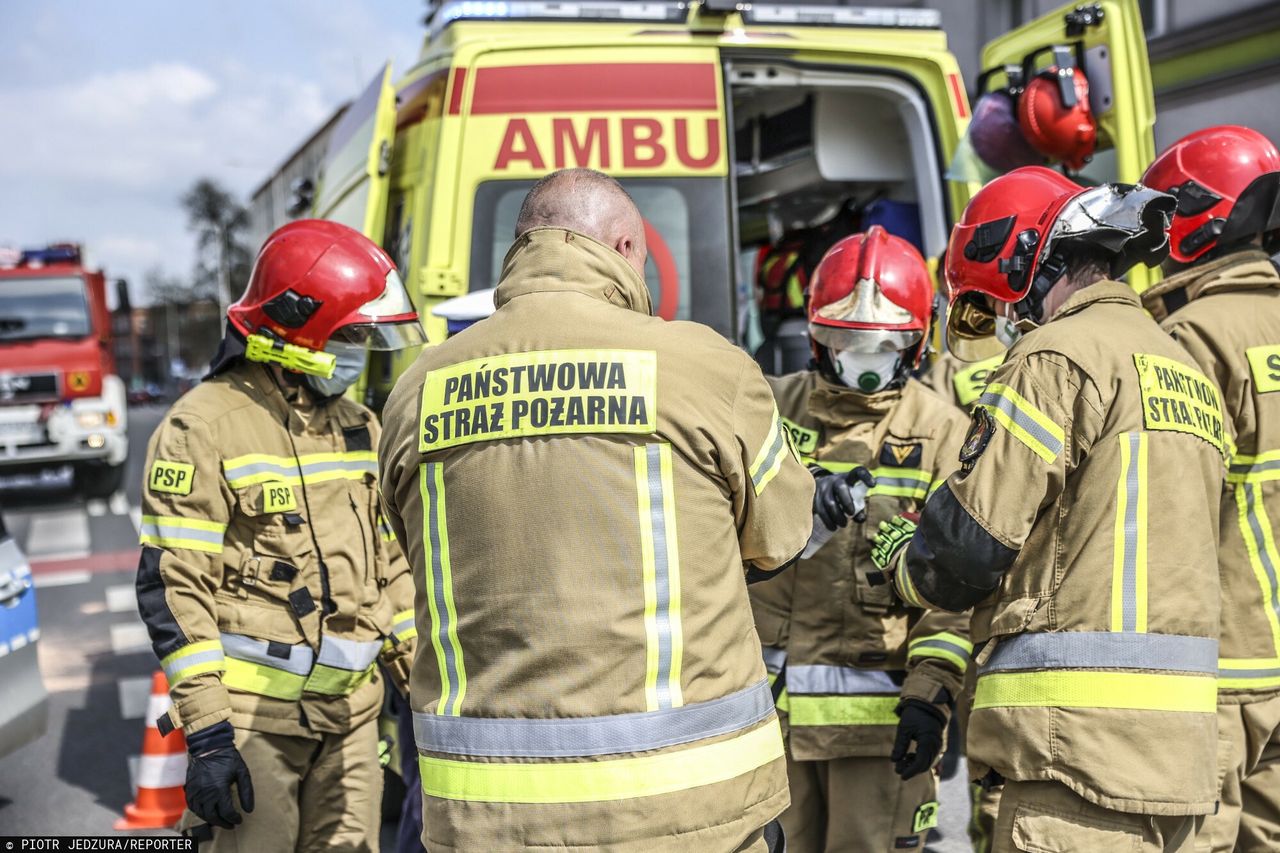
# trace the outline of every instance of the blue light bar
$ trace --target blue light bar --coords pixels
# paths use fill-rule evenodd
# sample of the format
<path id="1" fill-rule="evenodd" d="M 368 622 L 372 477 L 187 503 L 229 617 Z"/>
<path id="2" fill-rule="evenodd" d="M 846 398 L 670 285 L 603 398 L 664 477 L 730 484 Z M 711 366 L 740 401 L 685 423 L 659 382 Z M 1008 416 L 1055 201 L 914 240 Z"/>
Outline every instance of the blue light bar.
<path id="1" fill-rule="evenodd" d="M 24 249 L 21 253 L 20 265 L 46 265 L 59 263 L 70 264 L 80 263 L 81 257 L 79 247 L 73 244 L 57 244 L 41 249 Z"/>

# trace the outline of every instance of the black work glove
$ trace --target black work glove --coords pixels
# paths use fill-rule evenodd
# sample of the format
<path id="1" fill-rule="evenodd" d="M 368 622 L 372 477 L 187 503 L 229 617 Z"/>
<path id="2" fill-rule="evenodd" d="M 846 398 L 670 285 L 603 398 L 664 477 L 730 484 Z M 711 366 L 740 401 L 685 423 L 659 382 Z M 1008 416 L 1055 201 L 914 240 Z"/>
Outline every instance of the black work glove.
<path id="1" fill-rule="evenodd" d="M 252 812 L 254 808 L 254 792 L 248 768 L 234 744 L 234 730 L 229 722 L 224 721 L 187 736 L 187 743 L 189 756 L 185 788 L 186 801 L 189 809 L 209 825 L 225 829 L 232 829 L 243 821 L 242 815 L 236 810 L 232 796 L 232 784 L 238 789 L 240 805 L 244 812 Z"/>
<path id="2" fill-rule="evenodd" d="M 894 746 L 890 757 L 899 776 L 905 780 L 931 769 L 942 748 L 946 717 L 942 710 L 935 705 L 916 699 L 904 699 L 897 709 L 900 721 L 897 727 Z M 908 752 L 914 742 L 914 752 Z"/>
<path id="3" fill-rule="evenodd" d="M 875 485 L 875 479 L 865 467 L 859 466 L 844 474 L 835 474 L 816 464 L 809 468 L 815 479 L 815 491 L 813 503 L 814 512 L 830 532 L 847 525 L 850 518 L 859 524 L 866 520 L 866 490 Z"/>

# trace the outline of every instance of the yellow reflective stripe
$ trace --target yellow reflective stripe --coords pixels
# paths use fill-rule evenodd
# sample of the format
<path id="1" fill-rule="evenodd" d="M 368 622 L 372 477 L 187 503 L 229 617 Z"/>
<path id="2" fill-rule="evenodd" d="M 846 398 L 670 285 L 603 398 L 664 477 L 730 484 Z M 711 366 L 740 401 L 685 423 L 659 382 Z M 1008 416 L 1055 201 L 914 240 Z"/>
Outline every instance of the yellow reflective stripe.
<path id="1" fill-rule="evenodd" d="M 1065 442 L 1064 430 L 1051 419 L 1010 387 L 1000 383 L 994 383 L 989 385 L 976 404 L 985 407 L 1002 426 L 1046 462 L 1052 464 L 1063 449 Z"/>
<path id="2" fill-rule="evenodd" d="M 790 696 L 785 686 L 780 692 L 776 701 L 775 705 L 778 711 L 786 713 L 789 713 L 790 703 Z"/>
<path id="3" fill-rule="evenodd" d="M 874 469 L 871 473 L 876 479 L 876 485 L 869 490 L 869 495 L 881 495 L 920 499 L 927 497 L 932 480 L 931 475 L 923 470 L 883 466 Z"/>
<path id="4" fill-rule="evenodd" d="M 920 644 L 935 641 L 941 641 L 953 644 L 960 647 L 967 654 L 972 653 L 973 647 L 972 642 L 963 636 L 950 632 L 945 631 L 932 634 L 919 636 L 909 642 L 909 648 L 913 647 Z"/>
<path id="5" fill-rule="evenodd" d="M 221 640 L 212 640 L 191 643 L 173 652 L 161 659 L 160 663 L 171 687 L 196 675 L 223 671 L 225 667 Z"/>
<path id="6" fill-rule="evenodd" d="M 304 687 L 305 691 L 320 694 L 345 696 L 353 692 L 372 676 L 374 664 L 361 671 L 347 670 L 316 663 L 305 681 Z"/>
<path id="7" fill-rule="evenodd" d="M 680 678 L 683 650 L 678 542 L 671 448 L 667 443 L 637 446 L 633 452 L 637 491 L 643 585 L 645 598 L 644 619 L 646 635 L 646 671 L 645 690 L 647 711 L 683 706 Z"/>
<path id="8" fill-rule="evenodd" d="M 764 442 L 758 452 L 749 469 L 749 475 L 752 481 L 755 494 L 760 495 L 781 468 L 787 448 L 787 439 L 780 415 L 775 405 L 773 412 L 770 427 Z"/>
<path id="9" fill-rule="evenodd" d="M 901 699 L 897 695 L 882 696 L 822 696 L 791 694 L 788 711 L 791 727 L 818 726 L 872 725 L 895 725 L 900 721 L 895 710 Z"/>
<path id="10" fill-rule="evenodd" d="M 909 658 L 911 659 L 932 657 L 948 661 L 962 673 L 967 670 L 968 660 L 965 656 L 960 655 L 951 650 L 937 647 L 924 647 L 910 651 Z"/>
<path id="11" fill-rule="evenodd" d="M 1220 689 L 1264 689 L 1280 686 L 1280 657 L 1275 658 L 1260 658 L 1238 659 L 1223 658 L 1219 660 L 1218 684 Z"/>
<path id="12" fill-rule="evenodd" d="M 1120 447 L 1120 472 L 1117 483 L 1113 549 L 1113 568 L 1111 606 L 1111 631 L 1147 632 L 1147 547 L 1148 437 L 1146 433 L 1121 433 L 1118 437 Z"/>
<path id="13" fill-rule="evenodd" d="M 227 459 L 222 462 L 223 472 L 229 487 L 236 488 L 269 482 L 279 482 L 289 485 L 324 482 L 339 479 L 361 479 L 376 467 L 377 457 L 374 451 L 344 451 L 308 454 L 297 457 L 257 453 Z"/>
<path id="14" fill-rule="evenodd" d="M 905 559 L 905 549 L 898 561 L 898 566 L 894 574 L 894 586 L 900 597 L 908 605 L 923 609 L 928 607 L 921 599 L 910 576 L 908 566 Z"/>
<path id="15" fill-rule="evenodd" d="M 1227 481 L 1232 484 L 1237 484 L 1247 482 L 1265 482 L 1280 479 L 1280 450 L 1272 450 L 1253 455 L 1236 455 L 1230 461 Z"/>
<path id="16" fill-rule="evenodd" d="M 1067 670 L 980 674 L 975 694 L 974 708 L 1019 707 L 1059 707 L 1104 708 L 1176 712 L 1215 713 L 1217 681 L 1214 677 L 1172 674 Z"/>
<path id="17" fill-rule="evenodd" d="M 227 524 L 200 519 L 180 517 L 145 515 L 140 518 L 140 544 L 171 548 L 178 548 L 214 554 L 222 554 L 224 538 Z"/>
<path id="18" fill-rule="evenodd" d="M 471 762 L 425 756 L 419 756 L 423 792 L 430 797 L 471 802 L 533 803 L 568 803 L 613 801 L 665 794 L 728 781 L 784 757 L 780 726 L 775 717 L 765 725 L 726 740 L 660 754 L 600 761 L 539 763 Z"/>
<path id="19" fill-rule="evenodd" d="M 1267 514 L 1256 483 L 1247 482 L 1236 485 L 1234 490 L 1238 513 L 1238 522 L 1252 569 L 1262 595 L 1263 608 L 1266 614 L 1276 655 L 1280 657 L 1280 584 L 1277 580 L 1277 574 L 1280 563 L 1272 532 L 1272 524 Z"/>
<path id="20" fill-rule="evenodd" d="M 938 633 L 919 637 L 910 641 L 908 645 L 908 658 L 933 657 L 949 661 L 959 669 L 962 673 L 966 671 L 973 648 L 972 643 L 965 638 L 950 632 L 938 632 Z"/>
<path id="21" fill-rule="evenodd" d="M 397 613 L 393 616 L 391 629 L 393 634 L 398 638 L 402 640 L 412 639 L 417 636 L 417 632 L 415 618 L 415 610 L 409 609 Z"/>
<path id="22" fill-rule="evenodd" d="M 420 490 L 423 507 L 423 540 L 428 606 L 432 623 L 431 638 L 439 668 L 442 689 L 436 714 L 458 716 L 466 689 L 465 663 L 457 631 L 457 616 L 453 598 L 451 566 L 449 548 L 443 467 L 440 463 L 423 463 L 420 467 Z"/>
<path id="23" fill-rule="evenodd" d="M 307 677 L 255 663 L 228 657 L 225 662 L 226 670 L 222 678 L 224 686 L 242 691 L 284 700 L 296 700 L 301 698 Z"/>

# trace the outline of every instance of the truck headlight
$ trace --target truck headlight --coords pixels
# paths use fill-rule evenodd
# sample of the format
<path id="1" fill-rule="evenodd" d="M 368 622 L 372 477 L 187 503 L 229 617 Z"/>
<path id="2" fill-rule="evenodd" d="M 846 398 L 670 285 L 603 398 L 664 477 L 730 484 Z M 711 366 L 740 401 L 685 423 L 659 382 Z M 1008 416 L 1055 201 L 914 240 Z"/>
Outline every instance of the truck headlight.
<path id="1" fill-rule="evenodd" d="M 76 414 L 76 422 L 78 427 L 82 429 L 90 429 L 101 426 L 114 420 L 113 414 L 109 412 L 105 413 L 100 411 L 83 411 Z"/>

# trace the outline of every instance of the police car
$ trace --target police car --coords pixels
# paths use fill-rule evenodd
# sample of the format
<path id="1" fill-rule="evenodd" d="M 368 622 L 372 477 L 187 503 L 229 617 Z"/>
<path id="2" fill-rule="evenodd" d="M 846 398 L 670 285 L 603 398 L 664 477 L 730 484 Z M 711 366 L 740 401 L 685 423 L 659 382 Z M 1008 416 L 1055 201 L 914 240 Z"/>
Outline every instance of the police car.
<path id="1" fill-rule="evenodd" d="M 31 571 L 28 562 L 14 539 L 9 534 L 0 515 L 0 682 L 4 687 L 4 701 L 0 703 L 0 758 L 43 735 L 47 724 L 48 698 L 38 667 L 37 646 L 39 635 L 35 596 Z"/>

